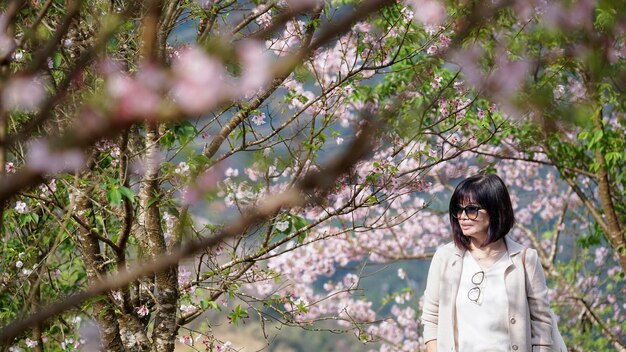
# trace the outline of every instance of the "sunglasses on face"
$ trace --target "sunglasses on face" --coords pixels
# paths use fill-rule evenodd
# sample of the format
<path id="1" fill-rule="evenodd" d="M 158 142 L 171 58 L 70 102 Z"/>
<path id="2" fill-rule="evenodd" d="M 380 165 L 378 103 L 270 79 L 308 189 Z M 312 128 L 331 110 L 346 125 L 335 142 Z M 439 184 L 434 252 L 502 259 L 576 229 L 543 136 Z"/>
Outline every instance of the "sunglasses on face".
<path id="1" fill-rule="evenodd" d="M 470 220 L 475 220 L 478 216 L 480 210 L 485 208 L 483 208 L 477 205 L 468 205 L 464 207 L 458 206 L 457 206 L 452 213 L 453 217 L 457 219 L 461 218 L 463 213 L 464 211 L 466 215 Z"/>

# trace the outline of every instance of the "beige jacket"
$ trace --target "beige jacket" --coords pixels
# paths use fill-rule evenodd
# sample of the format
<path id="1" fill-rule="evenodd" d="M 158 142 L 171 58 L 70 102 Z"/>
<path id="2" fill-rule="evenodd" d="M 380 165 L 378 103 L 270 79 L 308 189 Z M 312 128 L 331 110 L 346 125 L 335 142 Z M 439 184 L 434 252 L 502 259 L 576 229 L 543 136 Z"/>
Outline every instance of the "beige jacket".
<path id="1" fill-rule="evenodd" d="M 547 289 L 543 269 L 538 258 L 536 250 L 528 249 L 526 256 L 526 267 L 528 278 L 528 294 L 525 288 L 525 279 L 521 253 L 524 247 L 505 236 L 510 263 L 505 272 L 505 284 L 509 302 L 508 314 L 511 351 L 530 352 L 550 352 L 550 347 L 552 343 L 550 307 L 547 297 Z M 462 257 L 464 251 L 459 249 L 451 242 L 436 251 L 430 266 L 424 298 L 422 321 L 424 328 L 424 341 L 437 340 L 437 352 L 457 351 L 456 342 L 456 311 L 455 304 L 462 268 Z M 489 332 L 485 331 L 484 338 L 489 338 Z"/>

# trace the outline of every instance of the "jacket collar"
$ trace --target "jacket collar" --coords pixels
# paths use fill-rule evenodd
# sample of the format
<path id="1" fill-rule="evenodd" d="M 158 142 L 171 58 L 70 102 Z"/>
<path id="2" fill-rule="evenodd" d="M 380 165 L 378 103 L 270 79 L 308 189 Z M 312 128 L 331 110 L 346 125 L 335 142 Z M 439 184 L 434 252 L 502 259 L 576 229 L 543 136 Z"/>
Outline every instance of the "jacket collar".
<path id="1" fill-rule="evenodd" d="M 505 243 L 507 248 L 507 250 L 510 256 L 514 256 L 520 253 L 524 248 L 524 246 L 519 243 L 514 241 L 507 235 L 504 238 Z M 458 257 L 462 257 L 465 251 L 464 249 L 461 249 L 453 245 L 455 253 Z"/>
<path id="2" fill-rule="evenodd" d="M 464 255 L 465 249 L 458 248 L 454 243 L 453 241 L 452 243 L 454 250 L 456 256 L 461 257 Z"/>
<path id="3" fill-rule="evenodd" d="M 507 235 L 504 238 L 507 248 L 508 251 L 510 256 L 513 256 L 519 254 L 524 248 L 524 246 L 514 241 Z"/>

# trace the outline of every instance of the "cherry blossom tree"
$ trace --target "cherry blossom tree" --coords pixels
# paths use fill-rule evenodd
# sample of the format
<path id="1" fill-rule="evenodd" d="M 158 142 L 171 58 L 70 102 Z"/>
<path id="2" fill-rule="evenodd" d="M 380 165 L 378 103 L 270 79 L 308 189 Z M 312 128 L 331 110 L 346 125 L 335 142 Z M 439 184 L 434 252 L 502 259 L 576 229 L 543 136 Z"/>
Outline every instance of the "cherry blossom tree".
<path id="1" fill-rule="evenodd" d="M 317 331 L 342 332 L 357 350 L 422 351 L 419 315 L 423 273 L 414 269 L 431 257 L 436 247 L 450 240 L 446 201 L 459 178 L 480 172 L 498 172 L 510 187 L 518 220 L 510 236 L 538 250 L 550 282 L 552 301 L 568 344 L 575 350 L 626 350 L 624 276 L 626 270 L 624 137 L 626 126 L 623 101 L 625 7 L 605 1 L 544 2 L 540 1 L 442 2 L 436 0 L 341 2 L 299 1 L 264 2 L 230 1 L 12 1 L 3 4 L 0 16 L 0 159 L 2 163 L 0 196 L 3 243 L 0 340 L 3 350 L 43 350 L 100 349 L 118 351 L 172 351 L 177 344 L 211 352 L 243 349 L 215 332 L 214 312 L 235 329 L 254 323 L 269 346 L 276 337 L 270 326 L 293 326 L 313 334 Z M 367 284 L 372 276 L 384 279 L 384 285 Z"/>

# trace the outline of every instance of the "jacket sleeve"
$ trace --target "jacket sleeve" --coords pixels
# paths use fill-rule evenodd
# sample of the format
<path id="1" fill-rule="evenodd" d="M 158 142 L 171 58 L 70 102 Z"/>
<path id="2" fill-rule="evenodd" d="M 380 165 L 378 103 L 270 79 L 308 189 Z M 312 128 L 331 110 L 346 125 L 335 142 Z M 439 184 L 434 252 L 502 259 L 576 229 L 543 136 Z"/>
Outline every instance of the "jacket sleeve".
<path id="1" fill-rule="evenodd" d="M 429 341 L 437 339 L 439 308 L 439 290 L 441 279 L 441 270 L 442 262 L 441 247 L 435 253 L 431 262 L 428 274 L 425 292 L 424 293 L 424 302 L 422 316 L 422 322 L 424 326 L 424 333 L 423 335 L 425 344 Z"/>
<path id="2" fill-rule="evenodd" d="M 548 290 L 543 269 L 536 250 L 532 249 L 528 249 L 526 258 L 527 294 L 531 323 L 531 340 L 533 352 L 539 352 L 550 351 L 552 344 L 552 321 L 550 305 L 548 299 Z"/>

